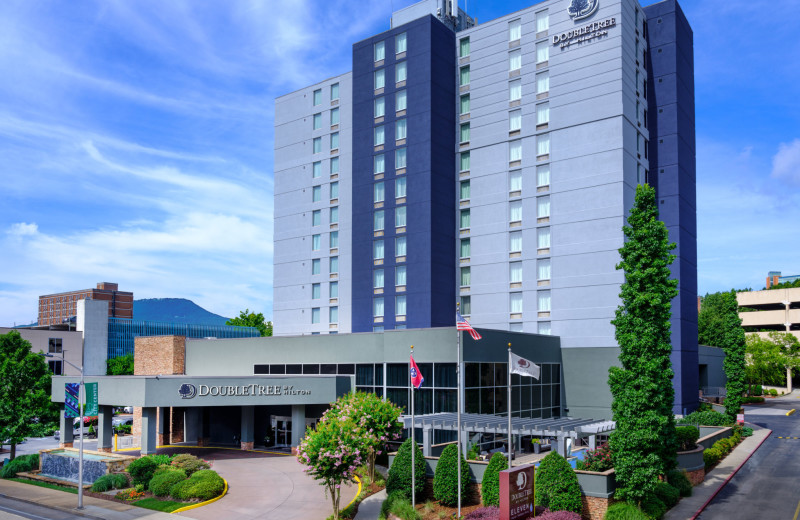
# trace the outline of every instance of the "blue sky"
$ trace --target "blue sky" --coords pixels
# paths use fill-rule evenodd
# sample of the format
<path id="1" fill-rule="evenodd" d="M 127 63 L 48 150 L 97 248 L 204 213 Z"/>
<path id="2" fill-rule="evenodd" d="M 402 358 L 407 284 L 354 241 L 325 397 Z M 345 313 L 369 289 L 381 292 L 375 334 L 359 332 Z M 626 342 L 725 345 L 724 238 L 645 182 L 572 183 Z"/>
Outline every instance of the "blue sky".
<path id="1" fill-rule="evenodd" d="M 138 298 L 185 297 L 216 313 L 231 316 L 246 307 L 272 315 L 272 127 L 274 97 L 350 69 L 352 43 L 388 28 L 391 11 L 413 2 L 397 0 L 373 2 L 292 0 L 254 1 L 99 1 L 57 2 L 5 0 L 0 5 L 0 155 L 3 184 L 0 221 L 0 326 L 34 321 L 38 295 L 93 286 L 100 281 L 115 281 Z M 800 274 L 800 74 L 797 67 L 800 44 L 786 14 L 800 10 L 800 0 L 767 1 L 684 1 L 682 5 L 694 29 L 696 78 L 698 243 L 699 292 L 738 287 L 762 288 L 768 269 Z M 483 22 L 527 6 L 532 2 L 471 1 L 469 12 Z"/>

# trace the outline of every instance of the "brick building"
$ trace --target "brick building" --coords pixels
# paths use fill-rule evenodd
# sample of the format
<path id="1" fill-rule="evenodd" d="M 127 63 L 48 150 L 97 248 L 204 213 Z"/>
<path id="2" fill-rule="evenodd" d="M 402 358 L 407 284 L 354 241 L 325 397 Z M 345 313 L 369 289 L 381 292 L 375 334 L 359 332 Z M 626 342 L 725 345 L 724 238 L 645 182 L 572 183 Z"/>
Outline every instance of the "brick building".
<path id="1" fill-rule="evenodd" d="M 38 326 L 44 326 L 61 324 L 66 320 L 77 315 L 77 301 L 85 299 L 108 301 L 108 317 L 133 319 L 133 292 L 118 291 L 118 283 L 100 282 L 95 289 L 87 289 L 40 296 L 38 311 Z"/>

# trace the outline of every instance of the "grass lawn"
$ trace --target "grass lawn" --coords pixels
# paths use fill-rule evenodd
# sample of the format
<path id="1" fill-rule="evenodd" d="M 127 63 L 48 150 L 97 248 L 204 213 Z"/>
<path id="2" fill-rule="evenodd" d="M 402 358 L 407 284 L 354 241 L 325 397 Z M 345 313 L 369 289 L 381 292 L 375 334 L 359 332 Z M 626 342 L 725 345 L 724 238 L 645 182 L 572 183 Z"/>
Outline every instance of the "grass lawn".
<path id="1" fill-rule="evenodd" d="M 170 513 L 185 506 L 191 505 L 191 503 L 180 502 L 165 500 L 161 500 L 154 498 L 147 498 L 134 502 L 130 503 L 135 506 L 158 511 Z"/>
<path id="2" fill-rule="evenodd" d="M 68 487 L 44 482 L 15 477 L 15 478 L 6 479 L 9 480 L 24 483 L 45 488 L 68 492 L 73 494 L 77 494 L 78 492 L 77 488 Z"/>

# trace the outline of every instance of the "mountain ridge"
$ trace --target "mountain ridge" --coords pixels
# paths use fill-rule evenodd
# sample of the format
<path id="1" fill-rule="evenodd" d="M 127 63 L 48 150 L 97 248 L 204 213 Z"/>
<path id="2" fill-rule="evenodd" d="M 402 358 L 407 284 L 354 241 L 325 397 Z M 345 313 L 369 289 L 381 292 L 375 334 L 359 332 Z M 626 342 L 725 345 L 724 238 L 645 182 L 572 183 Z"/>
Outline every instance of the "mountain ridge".
<path id="1" fill-rule="evenodd" d="M 147 299 L 133 300 L 133 319 L 147 321 L 217 325 L 225 325 L 229 319 L 202 308 L 191 300 L 183 298 L 151 298 Z"/>

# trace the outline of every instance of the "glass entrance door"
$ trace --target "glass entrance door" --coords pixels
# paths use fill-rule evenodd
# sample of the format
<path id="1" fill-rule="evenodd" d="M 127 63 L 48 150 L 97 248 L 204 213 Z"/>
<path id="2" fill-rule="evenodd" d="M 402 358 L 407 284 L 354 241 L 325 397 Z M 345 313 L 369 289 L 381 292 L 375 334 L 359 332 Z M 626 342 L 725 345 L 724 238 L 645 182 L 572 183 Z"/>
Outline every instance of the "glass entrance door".
<path id="1" fill-rule="evenodd" d="M 272 416 L 271 420 L 272 435 L 273 447 L 287 447 L 291 446 L 292 432 L 292 418 L 288 416 Z M 307 426 L 314 428 L 318 419 L 310 418 L 306 418 L 303 432 Z"/>

